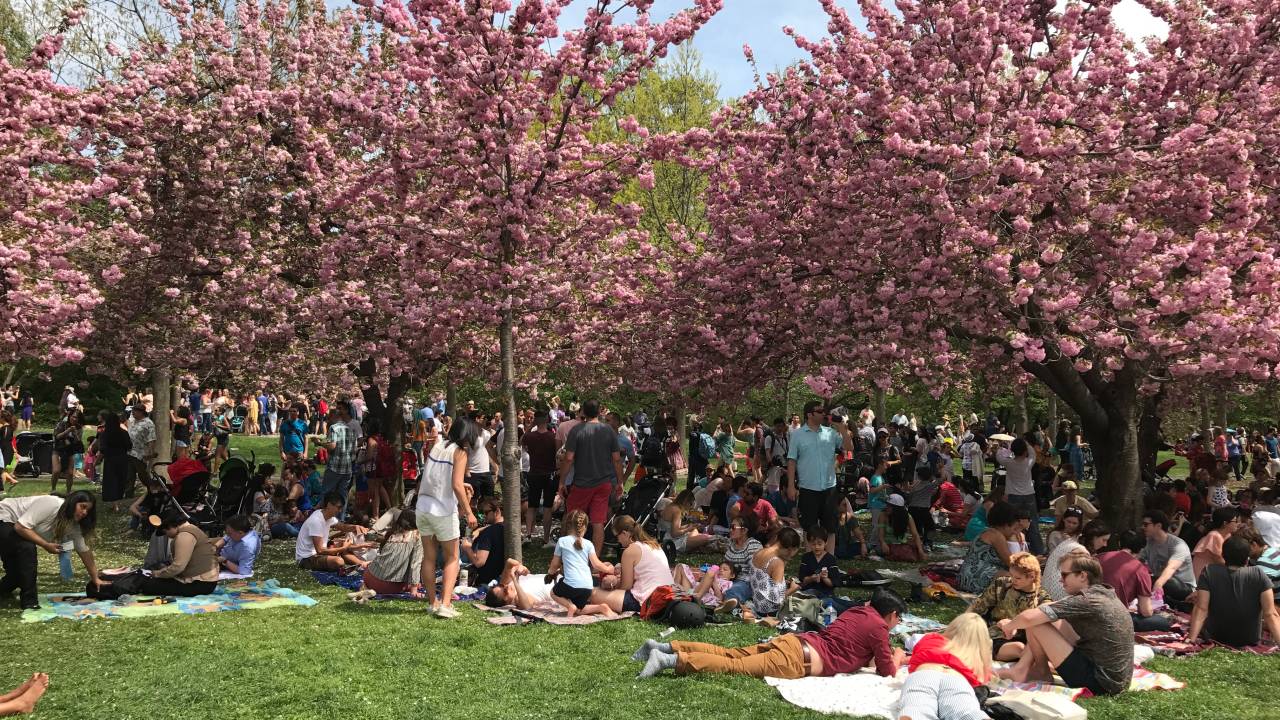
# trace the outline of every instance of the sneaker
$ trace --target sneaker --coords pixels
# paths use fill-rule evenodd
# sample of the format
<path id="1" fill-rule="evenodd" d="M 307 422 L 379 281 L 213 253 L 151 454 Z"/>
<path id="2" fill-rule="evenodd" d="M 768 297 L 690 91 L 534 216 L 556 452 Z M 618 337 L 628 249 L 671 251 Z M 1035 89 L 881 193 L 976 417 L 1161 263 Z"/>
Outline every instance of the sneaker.
<path id="1" fill-rule="evenodd" d="M 435 611 L 435 616 L 439 618 L 448 619 L 459 617 L 459 612 L 450 606 L 442 606 Z"/>

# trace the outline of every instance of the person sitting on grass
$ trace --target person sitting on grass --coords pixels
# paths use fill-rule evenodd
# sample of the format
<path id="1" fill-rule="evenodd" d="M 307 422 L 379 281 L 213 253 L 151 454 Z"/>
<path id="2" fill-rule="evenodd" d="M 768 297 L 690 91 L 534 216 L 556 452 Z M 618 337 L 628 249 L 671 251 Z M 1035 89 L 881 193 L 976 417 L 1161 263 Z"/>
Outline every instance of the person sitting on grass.
<path id="1" fill-rule="evenodd" d="M 747 602 L 751 596 L 751 586 L 747 578 L 751 558 L 764 547 L 753 535 L 752 517 L 748 516 L 730 520 L 728 541 L 724 555 L 724 561 L 732 565 L 735 569 L 733 585 L 726 594 L 727 597 L 738 600 L 740 604 Z"/>
<path id="2" fill-rule="evenodd" d="M 1208 564 L 1198 578 L 1195 605 L 1187 638 L 1187 642 L 1213 641 L 1235 647 L 1246 647 L 1258 644 L 1261 640 L 1261 630 L 1264 623 L 1273 642 L 1280 641 L 1280 617 L 1276 611 L 1272 584 L 1261 567 L 1247 566 L 1250 551 L 1248 542 L 1243 538 L 1231 537 L 1221 546 L 1225 564 Z"/>
<path id="3" fill-rule="evenodd" d="M 775 533 L 782 527 L 782 523 L 776 510 L 769 501 L 764 499 L 764 489 L 760 483 L 750 482 L 743 488 L 741 499 L 736 503 L 730 506 L 730 519 L 749 514 L 754 515 L 757 532 L 756 536 L 762 543 L 770 541 Z"/>
<path id="4" fill-rule="evenodd" d="M 1206 567 L 1210 565 L 1223 565 L 1225 561 L 1221 551 L 1226 540 L 1240 527 L 1239 512 L 1234 506 L 1218 507 L 1213 511 L 1209 530 L 1199 541 L 1192 552 L 1192 569 L 1198 581 Z"/>
<path id="5" fill-rule="evenodd" d="M 974 539 L 963 561 L 958 574 L 957 589 L 966 592 L 983 593 L 994 578 L 1007 574 L 1009 558 L 1012 554 L 1009 548 L 1009 539 L 1018 535 L 1020 524 L 1015 508 L 1009 504 L 1002 501 L 992 504 L 986 515 L 987 528 Z"/>
<path id="6" fill-rule="evenodd" d="M 1068 687 L 1089 689 L 1095 695 L 1118 694 L 1128 689 L 1133 673 L 1133 624 L 1130 614 L 1110 587 L 1102 584 L 1102 570 L 1096 559 L 1088 555 L 1073 554 L 1063 559 L 1057 570 L 1069 594 L 1068 598 L 1027 610 L 1010 620 L 999 621 L 1007 640 L 1025 630 L 1027 639 L 1026 649 L 1015 666 L 999 672 L 1001 676 L 1018 682 L 1037 681 L 1052 682 L 1051 668 L 1056 670 Z"/>
<path id="7" fill-rule="evenodd" d="M 472 540 L 468 554 L 472 565 L 472 584 L 483 587 L 498 579 L 506 563 L 507 557 L 504 538 L 505 525 L 499 500 L 493 497 L 485 497 L 477 504 L 482 513 L 485 526 Z"/>
<path id="8" fill-rule="evenodd" d="M 940 632 L 924 634 L 914 645 L 908 668 L 910 673 L 903 683 L 899 708 L 897 712 L 898 720 L 984 720 L 988 717 L 981 707 L 973 688 L 986 684 L 992 677 L 992 644 L 983 618 L 967 611 L 959 615 Z"/>
<path id="9" fill-rule="evenodd" d="M 1178 536 L 1170 531 L 1168 515 L 1158 510 L 1149 510 L 1144 513 L 1142 523 L 1146 544 L 1139 557 L 1148 567 L 1153 578 L 1153 591 L 1162 590 L 1166 603 L 1176 609 L 1186 609 L 1196 590 L 1196 578 L 1192 571 L 1192 557 L 1188 545 Z"/>
<path id="10" fill-rule="evenodd" d="M 215 547 L 206 534 L 182 513 L 176 510 L 168 510 L 159 519 L 158 530 L 171 541 L 172 557 L 168 564 L 151 571 L 143 577 L 137 590 L 137 594 L 164 596 L 183 596 L 190 597 L 212 593 L 216 587 L 219 575 L 219 563 Z"/>
<path id="11" fill-rule="evenodd" d="M 37 703 L 46 691 L 49 683 L 49 676 L 44 673 L 35 673 L 22 684 L 10 692 L 0 695 L 0 717 L 33 713 Z"/>
<path id="12" fill-rule="evenodd" d="M 595 590 L 592 597 L 592 603 L 606 603 L 616 612 L 639 612 L 641 606 L 656 589 L 665 586 L 675 587 L 668 559 L 660 546 L 632 516 L 622 515 L 614 519 L 612 528 L 622 551 L 621 558 L 612 575 L 601 577 L 601 587 Z"/>
<path id="13" fill-rule="evenodd" d="M 391 595 L 408 594 L 414 598 L 422 597 L 420 581 L 423 556 L 422 544 L 417 529 L 414 508 L 403 508 L 398 511 L 392 524 L 384 531 L 377 555 L 365 568 L 361 590 L 348 596 L 356 602 L 364 602 L 377 595 Z"/>
<path id="14" fill-rule="evenodd" d="M 876 673 L 883 677 L 893 677 L 905 660 L 905 652 L 890 647 L 889 632 L 907 611 L 904 601 L 891 591 L 879 590 L 867 605 L 853 607 L 845 611 L 830 625 L 817 632 L 784 634 L 758 644 L 739 648 L 728 648 L 700 642 L 675 641 L 666 644 L 650 638 L 631 658 L 645 664 L 638 677 L 650 678 L 665 669 L 674 669 L 677 674 L 706 673 L 742 674 L 758 678 L 773 677 L 792 679 L 810 676 L 827 677 L 842 673 L 854 673 L 874 661 Z M 778 536 L 786 534 L 789 529 L 783 529 Z"/>
<path id="15" fill-rule="evenodd" d="M 296 538 L 307 516 L 300 510 L 295 501 L 289 498 L 287 489 L 282 486 L 276 486 L 273 491 L 270 510 L 266 517 L 272 538 Z"/>
<path id="16" fill-rule="evenodd" d="M 901 562 L 922 562 L 925 556 L 922 537 L 915 519 L 911 514 L 902 495 L 896 493 L 890 495 L 878 527 L 880 552 L 886 560 Z"/>
<path id="17" fill-rule="evenodd" d="M 551 590 L 557 583 L 543 574 L 534 574 L 516 559 L 508 559 L 502 574 L 496 582 L 489 588 L 484 600 L 487 607 L 497 608 L 510 605 L 522 610 L 529 610 L 539 604 L 554 601 Z"/>
<path id="18" fill-rule="evenodd" d="M 998 623 L 1015 617 L 1026 610 L 1035 608 L 1050 601 L 1041 586 L 1041 566 L 1035 557 L 1029 553 L 1018 553 L 1010 556 L 1009 575 L 994 578 L 987 588 L 968 608 L 965 612 L 980 615 L 990 622 L 989 633 L 996 659 L 1003 661 L 1017 660 L 1025 650 L 1026 637 L 1024 632 L 1007 639 Z"/>
<path id="19" fill-rule="evenodd" d="M 1137 609 L 1131 615 L 1136 632 L 1155 631 L 1168 631 L 1172 625 L 1171 617 L 1153 612 L 1152 597 L 1152 574 L 1137 556 L 1146 546 L 1146 538 L 1134 530 L 1125 530 L 1117 535 L 1118 550 L 1100 553 L 1096 556 L 1103 572 L 1104 583 L 1113 587 L 1119 600 L 1127 607 L 1133 606 Z"/>
<path id="20" fill-rule="evenodd" d="M 684 594 L 688 594 L 705 607 L 718 608 L 725 613 L 737 607 L 739 603 L 736 599 L 725 599 L 725 594 L 733 585 L 736 573 L 733 565 L 726 562 L 719 565 L 710 566 L 698 579 L 691 567 L 683 563 L 677 564 L 673 569 L 675 587 Z"/>
<path id="21" fill-rule="evenodd" d="M 799 569 L 800 590 L 818 597 L 829 598 L 834 594 L 834 588 L 841 584 L 841 572 L 835 556 L 826 551 L 828 532 L 819 525 L 815 525 L 806 535 L 806 540 L 809 550 L 801 558 Z"/>
<path id="22" fill-rule="evenodd" d="M 128 508 L 130 530 L 140 530 L 149 538 L 153 529 L 147 521 L 150 515 L 159 514 L 167 506 L 170 496 L 168 490 L 160 479 L 152 474 L 142 478 L 145 493 L 138 496 Z"/>
<path id="23" fill-rule="evenodd" d="M 614 572 L 612 565 L 599 560 L 593 543 L 583 537 L 589 524 L 588 515 L 581 510 L 572 510 L 565 516 L 564 528 L 570 533 L 558 539 L 546 576 L 548 581 L 563 572 L 562 576 L 552 589 L 552 599 L 564 608 L 568 616 L 600 614 L 609 617 L 616 615 L 606 602 L 592 601 L 593 587 L 592 569 L 606 576 Z"/>
<path id="24" fill-rule="evenodd" d="M 778 532 L 774 541 L 755 554 L 750 563 L 748 579 L 752 588 L 751 606 L 757 617 L 771 616 L 776 614 L 787 596 L 798 590 L 799 584 L 794 582 L 788 584 L 786 580 L 786 564 L 799 553 L 801 543 L 799 534 L 793 528 L 783 528 Z"/>
<path id="25" fill-rule="evenodd" d="M 1280 548 L 1270 547 L 1261 533 L 1253 527 L 1247 527 L 1235 533 L 1247 542 L 1250 548 L 1250 565 L 1261 568 L 1268 578 L 1272 582 L 1273 588 L 1280 587 Z"/>
<path id="26" fill-rule="evenodd" d="M 244 515 L 237 515 L 227 519 L 224 536 L 217 541 L 214 546 L 217 553 L 217 561 L 222 572 L 232 575 L 246 577 L 252 577 L 254 565 L 261 548 L 261 540 L 253 525 L 252 519 Z"/>
<path id="27" fill-rule="evenodd" d="M 694 495 L 693 490 L 683 490 L 661 511 L 658 526 L 664 543 L 668 542 L 673 545 L 677 553 L 697 552 L 709 546 L 722 547 L 723 542 L 720 537 L 699 531 L 696 527 L 687 522 L 687 515 L 693 511 Z"/>
<path id="28" fill-rule="evenodd" d="M 1050 554 L 1061 544 L 1066 541 L 1072 541 L 1077 539 L 1083 527 L 1084 509 L 1073 506 L 1065 509 L 1063 513 L 1058 517 L 1054 529 L 1049 535 L 1046 548 Z"/>
<path id="29" fill-rule="evenodd" d="M 366 568 L 367 563 L 357 555 L 357 551 L 374 547 L 373 543 L 351 544 L 341 542 L 330 545 L 329 540 L 330 531 L 335 530 L 362 535 L 367 532 L 366 528 L 337 521 L 337 516 L 342 510 L 345 503 L 342 495 L 335 491 L 324 496 L 320 507 L 311 513 L 300 529 L 296 540 L 295 559 L 299 567 L 310 570 L 329 571 L 342 571 L 350 567 Z"/>

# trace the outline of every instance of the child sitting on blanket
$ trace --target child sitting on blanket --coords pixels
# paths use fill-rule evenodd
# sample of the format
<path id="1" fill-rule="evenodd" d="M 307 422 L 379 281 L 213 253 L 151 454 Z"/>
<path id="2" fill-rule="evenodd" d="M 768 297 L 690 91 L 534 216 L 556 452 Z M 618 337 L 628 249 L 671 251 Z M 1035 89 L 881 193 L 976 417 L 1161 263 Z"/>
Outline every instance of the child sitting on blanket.
<path id="1" fill-rule="evenodd" d="M 726 563 L 710 567 L 698 578 L 696 573 L 689 565 L 681 563 L 675 566 L 673 574 L 676 587 L 694 596 L 702 604 L 709 607 L 719 607 L 727 611 L 738 605 L 737 600 L 724 600 L 724 594 L 732 585 L 737 576 L 736 570 L 732 564 Z"/>
<path id="2" fill-rule="evenodd" d="M 807 531 L 806 540 L 810 549 L 801 558 L 799 570 L 800 590 L 819 597 L 830 597 L 835 587 L 840 584 L 841 571 L 834 555 L 827 552 L 826 545 L 828 534 L 826 530 L 820 526 L 815 526 Z"/>
<path id="3" fill-rule="evenodd" d="M 985 720 L 987 716 L 975 695 L 974 688 L 989 681 L 992 676 L 991 643 L 985 621 L 975 613 L 963 613 L 955 618 L 941 633 L 927 633 L 915 645 L 908 665 L 910 674 L 903 684 L 900 710 L 895 714 L 901 720 Z"/>
<path id="4" fill-rule="evenodd" d="M 612 616 L 617 614 L 605 603 L 590 603 L 594 586 L 592 575 L 593 569 L 605 576 L 615 573 L 612 564 L 601 562 L 597 556 L 593 543 L 583 537 L 588 525 L 588 516 L 582 510 L 574 510 L 565 516 L 563 527 L 570 533 L 558 539 L 547 573 L 548 581 L 563 570 L 563 576 L 552 589 L 552 598 L 565 609 L 568 616 L 572 617 L 579 613 L 586 615 L 597 614 Z"/>

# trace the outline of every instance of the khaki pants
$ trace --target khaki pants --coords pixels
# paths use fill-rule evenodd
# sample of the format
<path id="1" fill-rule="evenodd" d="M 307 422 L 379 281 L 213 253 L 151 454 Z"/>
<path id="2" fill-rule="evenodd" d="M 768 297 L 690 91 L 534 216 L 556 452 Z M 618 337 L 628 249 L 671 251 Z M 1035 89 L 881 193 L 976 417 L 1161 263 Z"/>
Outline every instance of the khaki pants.
<path id="1" fill-rule="evenodd" d="M 806 677 L 803 648 L 800 639 L 793 635 L 783 635 L 770 642 L 741 648 L 727 648 L 705 643 L 677 641 L 671 643 L 672 648 L 677 654 L 676 672 L 680 674 L 697 673 L 727 673 L 748 675 L 756 678 L 771 677 L 793 679 Z"/>

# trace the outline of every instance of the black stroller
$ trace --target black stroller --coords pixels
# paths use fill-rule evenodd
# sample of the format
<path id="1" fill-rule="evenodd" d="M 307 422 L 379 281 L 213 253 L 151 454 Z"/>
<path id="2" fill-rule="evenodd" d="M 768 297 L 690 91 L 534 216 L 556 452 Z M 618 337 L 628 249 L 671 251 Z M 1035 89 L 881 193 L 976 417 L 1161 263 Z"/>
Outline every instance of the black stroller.
<path id="1" fill-rule="evenodd" d="M 613 520 L 617 517 L 624 515 L 630 516 L 651 535 L 657 535 L 657 517 L 656 508 L 660 500 L 669 495 L 674 485 L 674 481 L 669 474 L 649 474 L 627 493 L 623 497 L 606 525 L 605 531 L 604 554 L 609 557 L 620 556 L 621 552 L 620 546 L 612 529 Z"/>
<path id="2" fill-rule="evenodd" d="M 16 464 L 14 470 L 16 476 L 38 477 L 41 473 L 52 473 L 53 446 L 53 433 L 45 432 L 21 432 L 16 437 Z"/>

